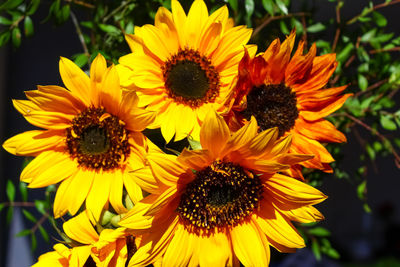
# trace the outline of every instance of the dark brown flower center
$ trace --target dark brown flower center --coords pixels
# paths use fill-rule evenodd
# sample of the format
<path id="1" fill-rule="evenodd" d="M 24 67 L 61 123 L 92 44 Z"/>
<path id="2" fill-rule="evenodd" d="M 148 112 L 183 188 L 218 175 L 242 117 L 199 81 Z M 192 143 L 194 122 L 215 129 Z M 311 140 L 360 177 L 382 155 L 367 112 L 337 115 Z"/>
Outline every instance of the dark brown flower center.
<path id="1" fill-rule="evenodd" d="M 137 249 L 135 242 L 135 237 L 131 235 L 129 235 L 124 238 L 126 238 L 126 242 L 128 257 L 127 256 L 126 266 L 128 266 L 128 264 L 133 255 L 136 253 Z"/>
<path id="2" fill-rule="evenodd" d="M 292 92 L 291 88 L 287 87 L 283 84 L 278 84 L 274 85 L 262 85 L 262 86 L 253 88 L 247 96 L 247 108 L 242 113 L 245 118 L 249 120 L 252 115 L 255 117 L 261 130 L 265 130 L 276 126 L 279 130 L 279 135 L 281 136 L 288 131 L 294 126 L 299 113 L 297 107 L 297 102 L 296 93 Z"/>
<path id="3" fill-rule="evenodd" d="M 197 51 L 190 49 L 184 49 L 186 50 L 181 50 L 164 63 L 162 67 L 166 90 L 169 97 L 173 98 L 176 102 L 185 104 L 193 108 L 198 107 L 206 103 L 214 102 L 216 97 L 219 95 L 220 83 L 219 74 L 207 57 L 203 56 Z"/>
<path id="4" fill-rule="evenodd" d="M 216 161 L 210 166 L 196 173 L 195 179 L 187 185 L 185 192 L 181 195 L 180 203 L 177 210 L 181 218 L 185 223 L 189 230 L 196 232 L 203 230 L 207 232 L 213 231 L 217 228 L 236 225 L 250 215 L 259 205 L 259 201 L 262 196 L 262 185 L 260 179 L 255 175 L 249 172 L 247 174 L 242 167 L 233 163 Z"/>
<path id="5" fill-rule="evenodd" d="M 66 138 L 67 150 L 72 158 L 77 160 L 80 166 L 82 166 L 93 169 L 100 169 L 107 170 L 119 167 L 126 159 L 130 153 L 130 146 L 128 140 L 129 132 L 125 129 L 124 124 L 118 117 L 109 114 L 102 108 L 98 108 L 90 107 L 75 117 L 72 121 L 72 126 L 66 130 Z"/>

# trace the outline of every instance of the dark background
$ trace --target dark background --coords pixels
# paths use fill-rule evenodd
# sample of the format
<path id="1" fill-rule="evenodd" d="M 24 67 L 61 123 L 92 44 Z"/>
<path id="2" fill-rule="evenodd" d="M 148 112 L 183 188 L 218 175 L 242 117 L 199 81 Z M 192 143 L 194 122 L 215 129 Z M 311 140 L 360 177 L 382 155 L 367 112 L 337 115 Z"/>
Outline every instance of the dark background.
<path id="1" fill-rule="evenodd" d="M 342 180 L 336 179 L 331 175 L 326 175 L 321 190 L 330 197 L 318 206 L 327 219 L 321 224 L 331 230 L 333 246 L 339 251 L 342 257 L 340 262 L 326 259 L 323 263 L 316 263 L 307 248 L 288 259 L 279 266 L 341 266 L 346 262 L 358 263 L 350 266 L 367 266 L 385 257 L 400 257 L 400 170 L 396 168 L 393 160 L 390 156 L 386 158 L 378 158 L 376 172 L 368 172 L 368 203 L 373 211 L 368 214 L 363 211 L 362 202 L 357 198 L 356 189 L 357 184 L 351 180 Z M 32 38 L 23 40 L 21 48 L 17 49 L 7 46 L 0 49 L 0 143 L 13 136 L 24 131 L 34 129 L 12 106 L 11 99 L 26 99 L 22 91 L 35 89 L 36 85 L 62 85 L 58 69 L 59 56 L 71 58 L 72 54 L 80 53 L 82 49 L 71 20 L 63 25 L 56 27 L 49 23 L 41 24 L 35 23 L 35 34 Z M 17 186 L 23 159 L 9 154 L 1 148 L 0 153 L 0 202 L 6 201 L 5 188 L 6 180 L 11 179 Z M 350 173 L 358 164 L 360 147 L 354 135 L 348 134 L 348 143 L 343 145 L 344 155 L 343 164 Z M 5 224 L 5 211 L 0 212 L 0 266 L 6 266 L 6 257 L 11 239 L 16 238 L 10 235 L 10 227 Z M 379 10 L 388 18 L 388 25 L 387 32 L 396 32 L 396 36 L 400 34 L 400 4 Z M 325 21 L 335 16 L 333 3 L 319 0 L 312 2 L 318 6 L 316 16 L 318 21 Z M 366 5 L 366 0 L 352 0 L 350 9 L 350 1 L 346 1 L 347 8 L 342 9 L 342 18 L 349 18 L 360 13 L 362 7 Z M 37 260 L 38 255 L 51 250 L 52 245 L 44 242 L 41 237 L 37 234 L 39 246 L 33 255 L 33 261 Z M 30 199 L 42 198 L 44 190 L 31 188 L 28 192 Z M 17 246 L 17 258 L 11 260 L 14 264 L 8 266 L 21 266 L 16 262 L 25 258 L 29 261 L 29 256 L 19 252 Z M 46 16 L 47 9 L 43 8 L 33 18 L 34 22 L 43 20 Z M 46 225 L 50 235 L 52 244 L 56 243 L 55 238 L 60 239 L 47 223 Z M 301 1 L 293 1 L 292 12 L 299 11 Z M 24 222 L 27 228 L 31 227 L 32 223 Z M 396 262 L 392 262 L 389 266 L 396 266 Z M 384 1 L 373 1 L 378 4 Z M 17 242 L 24 242 L 22 238 Z M 41 214 L 35 214 L 38 218 Z"/>

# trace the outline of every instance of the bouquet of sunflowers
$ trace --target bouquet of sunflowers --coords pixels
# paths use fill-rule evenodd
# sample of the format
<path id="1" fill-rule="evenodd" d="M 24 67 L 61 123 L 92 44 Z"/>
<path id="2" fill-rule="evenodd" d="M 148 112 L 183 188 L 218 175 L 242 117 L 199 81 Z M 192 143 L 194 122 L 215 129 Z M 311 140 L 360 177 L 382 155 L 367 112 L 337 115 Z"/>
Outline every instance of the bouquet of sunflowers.
<path id="1" fill-rule="evenodd" d="M 27 99 L 13 101 L 14 106 L 28 122 L 40 129 L 21 133 L 6 140 L 2 147 L 15 156 L 34 157 L 21 172 L 20 180 L 30 188 L 40 188 L 56 185 L 54 198 L 51 202 L 54 218 L 62 218 L 63 241 L 54 246 L 54 251 L 43 254 L 34 266 L 202 266 L 269 266 L 271 246 L 279 252 L 287 253 L 306 246 L 304 238 L 295 226 L 324 220 L 323 215 L 313 206 L 328 198 L 305 179 L 310 172 L 332 173 L 334 158 L 324 144 L 346 142 L 346 136 L 327 117 L 343 106 L 352 93 L 346 92 L 347 85 L 328 84 L 338 66 L 335 52 L 319 55 L 316 44 L 308 45 L 305 39 L 296 38 L 296 29 L 291 30 L 284 38 L 271 40 L 263 50 L 250 43 L 252 28 L 235 24 L 226 5 L 209 11 L 204 0 L 194 0 L 187 13 L 178 1 L 172 0 L 169 8 L 159 7 L 154 16 L 154 24 L 135 26 L 134 33 L 124 35 L 131 52 L 118 58 L 116 64 L 99 53 L 94 54 L 87 74 L 70 59 L 60 57 L 59 70 L 64 86 L 47 85 L 25 92 Z M 166 144 L 181 144 L 172 148 Z"/>

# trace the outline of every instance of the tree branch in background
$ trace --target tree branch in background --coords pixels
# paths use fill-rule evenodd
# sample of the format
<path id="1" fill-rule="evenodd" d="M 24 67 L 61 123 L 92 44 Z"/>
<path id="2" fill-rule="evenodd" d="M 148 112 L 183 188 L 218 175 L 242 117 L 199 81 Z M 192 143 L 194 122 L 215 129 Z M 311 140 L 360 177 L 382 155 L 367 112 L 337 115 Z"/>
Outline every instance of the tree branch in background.
<path id="1" fill-rule="evenodd" d="M 70 15 L 72 20 L 79 38 L 81 44 L 85 54 L 89 57 L 90 56 L 89 51 L 86 45 L 81 29 L 79 25 L 79 23 L 74 13 L 71 10 Z"/>
<path id="2" fill-rule="evenodd" d="M 300 16 L 305 17 L 303 16 L 308 16 L 311 14 L 304 12 L 300 12 L 298 13 L 293 13 L 285 15 L 269 17 L 262 23 L 257 27 L 256 27 L 254 31 L 253 30 L 252 38 L 255 36 L 264 28 L 270 23 L 273 21 L 287 18 Z"/>
<path id="3" fill-rule="evenodd" d="M 394 0 L 394 1 L 382 3 L 383 4 L 376 5 L 368 9 L 366 10 L 368 11 L 364 11 L 360 14 L 347 21 L 346 24 L 349 25 L 355 23 L 359 18 L 364 16 L 372 12 L 377 10 L 378 9 L 389 6 L 395 4 L 399 4 L 400 2 L 400 0 Z"/>

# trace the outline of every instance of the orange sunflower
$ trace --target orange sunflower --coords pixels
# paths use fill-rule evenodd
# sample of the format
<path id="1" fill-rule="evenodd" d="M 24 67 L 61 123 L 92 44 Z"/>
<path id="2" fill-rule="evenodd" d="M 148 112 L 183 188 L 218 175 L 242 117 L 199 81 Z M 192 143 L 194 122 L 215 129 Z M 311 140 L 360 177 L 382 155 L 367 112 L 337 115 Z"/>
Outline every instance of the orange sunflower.
<path id="1" fill-rule="evenodd" d="M 62 267 L 72 266 L 76 267 L 93 266 L 116 266 L 125 266 L 126 260 L 135 253 L 137 244 L 134 237 L 128 234 L 124 228 L 110 229 L 104 229 L 98 234 L 90 221 L 89 216 L 91 216 L 85 211 L 74 217 L 63 224 L 64 231 L 68 237 L 79 243 L 70 249 L 63 244 L 59 243 L 54 246 L 54 251 L 46 253 L 40 256 L 38 262 L 32 267 L 64 266 Z"/>
<path id="2" fill-rule="evenodd" d="M 152 194 L 142 200 L 121 219 L 120 225 L 129 228 L 133 233 L 143 235 L 140 247 L 129 262 L 129 266 L 144 266 L 161 259 L 163 266 L 239 266 L 239 261 L 246 266 L 267 266 L 270 258 L 270 245 L 282 252 L 290 252 L 305 246 L 304 241 L 290 221 L 309 222 L 320 220 L 324 217 L 312 206 L 324 200 L 326 196 L 316 189 L 296 179 L 280 174 L 294 164 L 310 158 L 309 155 L 288 154 L 291 136 L 279 139 L 276 127 L 257 134 L 257 121 L 253 117 L 248 124 L 232 134 L 221 116 L 212 111 L 206 115 L 200 134 L 200 140 L 203 150 L 185 150 L 178 156 L 152 153 L 147 156 L 152 173 L 142 172 L 136 176 L 149 184 L 146 189 Z"/>
<path id="3" fill-rule="evenodd" d="M 141 189 L 136 183 L 130 171 L 143 167 L 143 158 L 148 149 L 146 137 L 141 133 L 155 118 L 155 114 L 137 107 L 138 99 L 134 92 L 123 92 L 120 87 L 117 72 L 114 66 L 107 68 L 105 58 L 100 53 L 92 63 L 89 77 L 71 61 L 65 58 L 60 59 L 60 75 L 67 89 L 57 86 L 38 86 L 37 90 L 24 92 L 29 100 L 13 100 L 14 106 L 30 123 L 46 130 L 35 130 L 22 133 L 7 140 L 2 146 L 13 155 L 36 157 L 26 166 L 21 175 L 21 181 L 28 183 L 30 188 L 44 187 L 60 182 L 54 201 L 54 217 L 60 217 L 68 211 L 73 215 L 78 211 L 85 200 L 87 209 L 92 213 L 94 219 L 98 220 L 103 209 L 109 202 L 118 213 L 125 213 L 126 209 L 122 202 L 124 186 L 133 202 L 142 199 Z"/>
<path id="4" fill-rule="evenodd" d="M 174 141 L 183 139 L 189 135 L 198 141 L 200 126 L 208 110 L 214 109 L 221 113 L 225 108 L 225 103 L 231 96 L 238 72 L 238 65 L 244 53 L 244 47 L 250 38 L 252 31 L 244 26 L 234 27 L 232 19 L 228 18 L 228 8 L 224 6 L 209 15 L 207 8 L 203 0 L 195 0 L 192 5 L 187 15 L 178 1 L 171 0 L 172 12 L 163 7 L 158 8 L 155 18 L 155 25 L 145 25 L 141 27 L 135 27 L 135 35 L 126 35 L 126 39 L 133 52 L 120 58 L 117 68 L 120 74 L 122 86 L 138 91 L 139 106 L 158 112 L 157 118 L 151 128 L 161 128 L 161 132 L 167 143 L 175 136 Z M 250 46 L 250 51 L 256 50 L 256 46 Z"/>
<path id="5" fill-rule="evenodd" d="M 325 89 L 323 88 L 327 83 L 337 65 L 336 54 L 328 54 L 321 56 L 316 56 L 316 47 L 314 43 L 308 53 L 303 55 L 304 42 L 300 42 L 296 51 L 291 58 L 295 40 L 294 30 L 281 45 L 279 39 L 274 40 L 265 52 L 255 57 L 253 52 L 246 53 L 239 66 L 239 80 L 237 84 L 235 100 L 230 115 L 226 117 L 231 127 L 237 128 L 246 123 L 251 116 L 255 116 L 259 124 L 261 131 L 276 126 L 279 130 L 279 136 L 292 135 L 292 144 L 289 151 L 292 153 L 311 154 L 316 156 L 312 159 L 301 163 L 304 167 L 320 169 L 326 172 L 333 172 L 329 164 L 335 160 L 320 142 L 345 142 L 346 138 L 333 124 L 323 118 L 339 109 L 351 94 L 341 94 L 347 86 Z"/>

